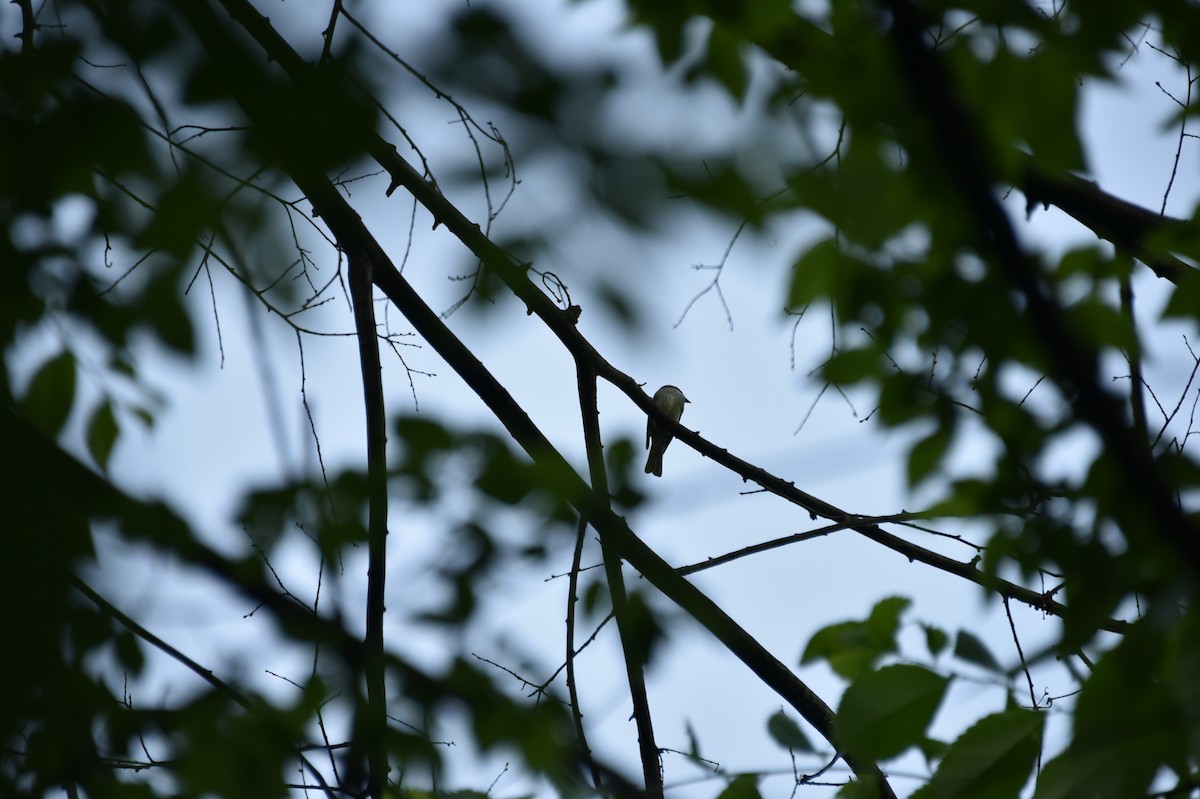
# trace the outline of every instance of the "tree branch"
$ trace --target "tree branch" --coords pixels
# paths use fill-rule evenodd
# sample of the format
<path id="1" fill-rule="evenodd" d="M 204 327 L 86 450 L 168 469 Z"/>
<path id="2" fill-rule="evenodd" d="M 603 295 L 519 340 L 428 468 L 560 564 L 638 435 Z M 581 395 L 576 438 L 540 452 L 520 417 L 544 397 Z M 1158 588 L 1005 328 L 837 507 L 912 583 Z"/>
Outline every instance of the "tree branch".
<path id="1" fill-rule="evenodd" d="M 366 629 L 364 641 L 367 703 L 357 709 L 355 748 L 366 748 L 368 767 L 368 792 L 375 799 L 383 799 L 388 770 L 386 743 L 387 710 L 383 628 L 385 600 L 387 548 L 387 507 L 386 415 L 373 302 L 372 259 L 366 251 L 353 247 L 342 247 L 348 255 L 349 280 L 361 367 L 366 422 L 368 502 L 368 581 L 366 603 Z"/>
<path id="2" fill-rule="evenodd" d="M 630 614 L 620 555 L 612 539 L 601 528 L 600 537 L 605 571 L 622 648 L 633 708 L 633 714 L 638 730 L 639 749 L 648 799 L 663 799 L 663 786 L 660 750 L 655 741 L 643 669 L 647 654 L 638 645 Z M 578 390 L 586 450 L 592 490 L 597 502 L 602 503 L 611 514 L 596 396 L 596 377 L 586 363 L 576 363 Z"/>
<path id="3" fill-rule="evenodd" d="M 587 520 L 580 516 L 578 522 L 577 535 L 569 577 L 566 616 L 565 657 L 564 666 L 566 673 L 565 677 L 577 741 L 582 759 L 586 765 L 590 774 L 595 788 L 601 793 L 603 786 L 603 780 L 601 772 L 595 764 L 584 726 L 582 709 L 579 698 L 575 667 L 575 647 L 576 607 L 578 600 L 578 581 L 583 548 L 588 528 Z M 543 689 L 553 680 L 553 676 L 539 687 Z"/>
<path id="4" fill-rule="evenodd" d="M 36 17 L 32 5 L 32 0 L 10 0 L 19 7 L 22 20 L 22 31 L 15 35 L 22 40 L 21 52 L 22 56 L 31 56 L 34 51 L 34 37 L 37 26 Z"/>
<path id="5" fill-rule="evenodd" d="M 1110 242 L 1120 251 L 1140 260 L 1158 276 L 1176 284 L 1195 276 L 1197 270 L 1165 250 L 1156 240 L 1160 235 L 1186 231 L 1191 223 L 1157 213 L 1128 202 L 1103 191 L 1096 183 L 1074 176 L 1054 177 L 1037 168 L 1030 157 L 1026 163 L 1020 188 L 1025 195 L 1027 213 L 1031 213 L 1038 204 L 1046 208 L 1053 204 L 1089 229 L 1098 237 Z"/>

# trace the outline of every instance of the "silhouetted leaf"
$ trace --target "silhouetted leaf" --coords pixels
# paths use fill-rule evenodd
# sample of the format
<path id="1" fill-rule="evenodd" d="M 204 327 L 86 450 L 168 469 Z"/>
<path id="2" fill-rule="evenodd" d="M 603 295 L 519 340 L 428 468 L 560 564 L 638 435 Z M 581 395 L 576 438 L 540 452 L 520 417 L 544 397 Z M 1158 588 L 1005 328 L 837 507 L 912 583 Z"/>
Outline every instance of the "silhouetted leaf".
<path id="1" fill-rule="evenodd" d="M 915 486 L 932 474 L 942 462 L 953 440 L 953 428 L 948 426 L 939 426 L 927 436 L 921 439 L 913 445 L 909 452 L 907 468 L 907 478 L 910 486 Z"/>
<path id="2" fill-rule="evenodd" d="M 995 672 L 1003 672 L 1002 668 L 986 645 L 974 634 L 961 628 L 956 636 L 954 655 L 961 659 Z"/>
<path id="3" fill-rule="evenodd" d="M 812 636 L 802 656 L 801 663 L 807 663 L 821 659 L 826 660 L 834 671 L 848 680 L 855 680 L 874 667 L 878 660 L 886 654 L 897 651 L 896 634 L 898 630 L 900 617 L 910 605 L 910 600 L 900 597 L 891 597 L 878 602 L 866 620 L 845 622 L 828 626 L 820 630 Z"/>
<path id="4" fill-rule="evenodd" d="M 49 435 L 58 435 L 65 426 L 75 400 L 76 382 L 76 364 L 74 356 L 68 351 L 64 351 L 44 362 L 35 373 L 21 402 L 21 409 L 27 419 Z"/>
<path id="5" fill-rule="evenodd" d="M 1029 777 L 1040 750 L 1043 714 L 1032 711 L 1016 709 L 988 716 L 973 725 L 949 747 L 932 779 L 913 794 L 913 799 L 1004 799 L 1018 795 Z"/>
<path id="6" fill-rule="evenodd" d="M 767 728 L 768 733 L 778 744 L 789 750 L 805 752 L 813 752 L 812 746 L 798 724 L 782 710 L 779 710 L 768 719 Z"/>
<path id="7" fill-rule="evenodd" d="M 866 673 L 847 688 L 838 707 L 835 728 L 838 744 L 854 755 L 871 760 L 891 758 L 921 741 L 944 695 L 948 683 L 947 679 L 919 666 L 898 664 L 884 667 L 877 671 Z"/>
<path id="8" fill-rule="evenodd" d="M 944 651 L 949 641 L 949 636 L 945 631 L 932 625 L 922 624 L 922 628 L 925 634 L 926 647 L 932 657 L 936 657 Z"/>
<path id="9" fill-rule="evenodd" d="M 86 441 L 89 452 L 96 463 L 103 472 L 107 470 L 108 461 L 119 432 L 119 427 L 110 401 L 106 397 L 94 410 L 87 424 L 86 435 Z"/>
<path id="10" fill-rule="evenodd" d="M 736 777 L 728 783 L 726 787 L 717 795 L 717 799 L 762 799 L 757 786 L 758 779 L 756 775 L 744 774 Z"/>

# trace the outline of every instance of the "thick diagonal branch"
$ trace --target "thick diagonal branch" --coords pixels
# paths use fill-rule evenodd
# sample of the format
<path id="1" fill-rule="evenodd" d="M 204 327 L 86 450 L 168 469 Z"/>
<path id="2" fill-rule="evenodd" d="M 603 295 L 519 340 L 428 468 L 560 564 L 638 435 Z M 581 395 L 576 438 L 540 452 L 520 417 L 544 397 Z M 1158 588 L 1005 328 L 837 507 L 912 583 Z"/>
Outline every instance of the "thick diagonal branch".
<path id="1" fill-rule="evenodd" d="M 1052 176 L 1037 168 L 1033 160 L 1028 159 L 1019 187 L 1026 196 L 1028 212 L 1038 206 L 1054 205 L 1088 228 L 1098 237 L 1111 243 L 1124 253 L 1141 261 L 1158 276 L 1177 284 L 1186 279 L 1197 279 L 1196 270 L 1163 248 L 1158 240 L 1165 234 L 1182 233 L 1190 223 L 1183 220 L 1164 216 L 1103 191 L 1096 183 L 1074 176 Z"/>

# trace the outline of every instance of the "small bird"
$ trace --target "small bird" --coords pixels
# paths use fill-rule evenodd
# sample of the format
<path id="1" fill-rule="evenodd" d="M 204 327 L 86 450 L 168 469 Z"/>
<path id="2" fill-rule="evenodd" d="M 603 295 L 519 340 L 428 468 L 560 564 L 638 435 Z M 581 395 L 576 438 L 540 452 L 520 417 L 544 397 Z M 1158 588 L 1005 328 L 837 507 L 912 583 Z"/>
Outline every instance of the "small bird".
<path id="1" fill-rule="evenodd" d="M 673 438 L 672 434 L 655 423 L 652 418 L 648 418 L 647 426 L 646 445 L 650 450 L 644 471 L 657 477 L 662 477 L 662 461 L 665 451 Z M 654 394 L 653 401 L 657 408 L 677 422 L 680 419 L 685 405 L 690 402 L 679 388 L 672 385 L 664 385 Z"/>

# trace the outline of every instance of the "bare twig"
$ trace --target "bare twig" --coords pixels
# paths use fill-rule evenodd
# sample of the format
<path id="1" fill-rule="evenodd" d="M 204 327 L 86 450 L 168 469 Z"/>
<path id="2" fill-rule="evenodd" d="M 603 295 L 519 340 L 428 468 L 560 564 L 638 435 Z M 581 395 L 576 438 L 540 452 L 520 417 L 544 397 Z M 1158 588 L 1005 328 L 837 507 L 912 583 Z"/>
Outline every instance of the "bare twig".
<path id="1" fill-rule="evenodd" d="M 566 682 L 577 741 L 583 759 L 591 776 L 594 787 L 600 792 L 602 788 L 602 776 L 594 761 L 583 723 L 583 716 L 575 673 L 575 628 L 578 580 L 583 547 L 588 527 L 586 519 L 580 516 L 577 527 L 577 532 L 567 593 L 565 655 Z"/>

